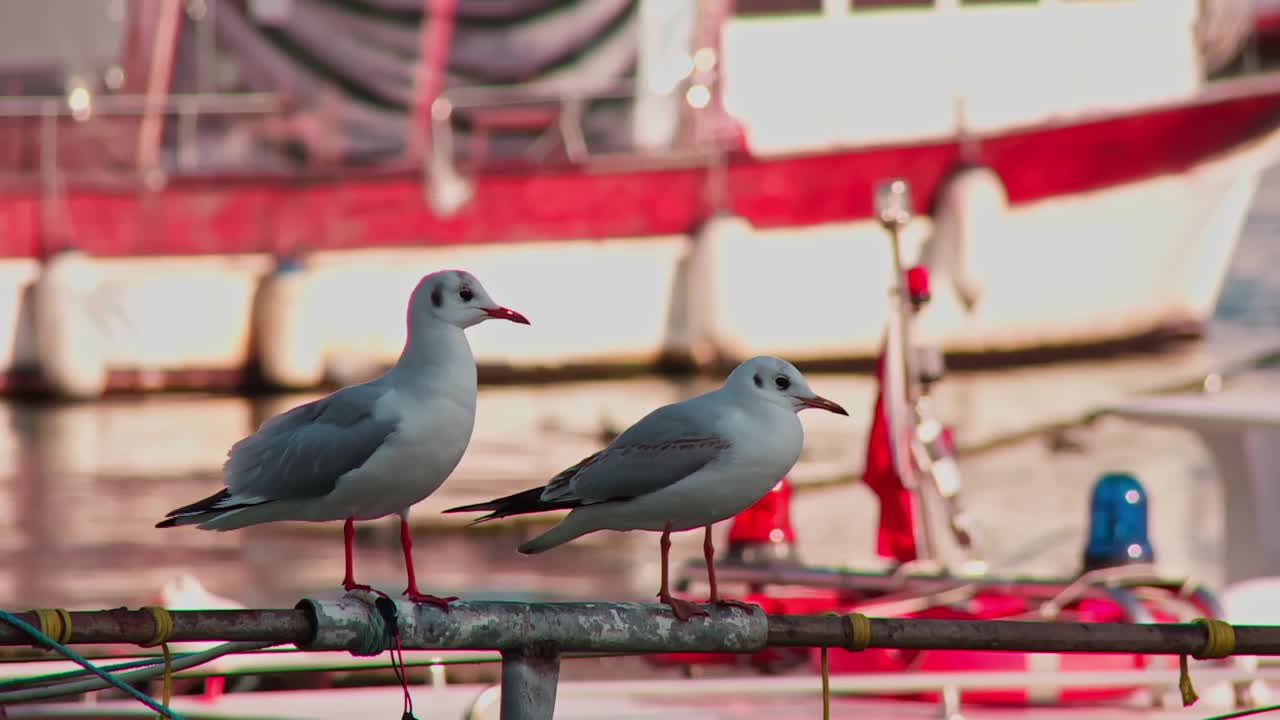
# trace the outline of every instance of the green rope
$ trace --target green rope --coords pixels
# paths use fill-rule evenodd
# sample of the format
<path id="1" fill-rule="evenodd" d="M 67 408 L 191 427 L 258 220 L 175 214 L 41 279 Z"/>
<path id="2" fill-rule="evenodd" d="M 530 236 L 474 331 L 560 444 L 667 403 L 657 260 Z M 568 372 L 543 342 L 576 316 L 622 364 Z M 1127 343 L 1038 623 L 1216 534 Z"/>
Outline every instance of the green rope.
<path id="1" fill-rule="evenodd" d="M 1228 720 L 1278 710 L 1280 710 L 1280 704 L 1275 705 L 1261 706 L 1227 713 L 1206 718 L 1204 720 Z"/>
<path id="2" fill-rule="evenodd" d="M 151 709 L 172 720 L 183 720 L 183 718 L 171 709 L 164 707 L 145 694 L 122 682 L 112 675 L 94 665 L 69 648 L 57 642 L 44 633 L 9 612 L 0 610 L 0 620 L 17 628 L 41 643 L 48 646 L 101 678 L 118 689 L 130 695 Z"/>

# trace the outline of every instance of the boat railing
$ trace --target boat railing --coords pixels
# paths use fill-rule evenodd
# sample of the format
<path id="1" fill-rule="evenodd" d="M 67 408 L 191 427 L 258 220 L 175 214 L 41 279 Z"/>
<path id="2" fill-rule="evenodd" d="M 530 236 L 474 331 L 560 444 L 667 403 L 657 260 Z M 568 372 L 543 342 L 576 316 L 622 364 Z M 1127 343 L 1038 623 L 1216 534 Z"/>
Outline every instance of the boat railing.
<path id="1" fill-rule="evenodd" d="M 273 93 L 192 93 L 188 94 L 172 94 L 156 98 L 141 94 L 94 96 L 87 106 L 81 106 L 72 98 L 61 96 L 34 96 L 0 97 L 0 118 L 23 118 L 111 116 L 137 116 L 152 111 L 183 116 L 196 116 L 200 114 L 234 115 L 241 114 L 262 114 L 277 111 L 280 105 L 280 97 Z"/>
<path id="2" fill-rule="evenodd" d="M 228 644 L 142 667 L 133 662 L 120 679 L 135 683 L 197 666 L 231 652 L 245 652 L 288 643 L 303 651 L 347 652 L 365 658 L 392 650 L 497 650 L 501 658 L 500 715 L 507 720 L 552 718 L 562 658 L 582 653 L 619 655 L 664 652 L 703 653 L 756 653 L 768 647 L 814 648 L 859 651 L 872 648 L 1049 653 L 1105 653 L 1188 656 L 1210 661 L 1280 654 L 1280 627 L 1235 625 L 1213 618 L 1187 623 L 1085 623 L 866 617 L 860 613 L 820 615 L 769 615 L 757 608 L 707 606 L 708 616 L 681 623 L 664 606 L 635 603 L 589 602 L 571 603 L 455 602 L 448 609 L 351 593 L 335 600 L 304 599 L 292 610 L 167 610 L 156 608 L 69 612 L 51 609 L 2 615 L 0 645 L 48 647 L 70 657 L 67 644 L 127 643 L 144 645 L 217 640 Z M 1173 674 L 1042 672 L 949 674 L 945 676 L 905 674 L 872 678 L 840 676 L 822 686 L 837 693 L 904 692 L 938 690 L 958 703 L 960 689 L 1084 685 L 1120 687 L 1167 687 L 1174 684 Z M 59 676 L 60 684 L 0 693 L 0 703 L 17 701 L 16 692 L 28 700 L 85 692 L 108 681 Z M 767 689 L 758 679 L 714 680 L 730 692 L 817 691 L 814 678 L 782 678 Z M 1256 681 L 1259 669 L 1238 664 L 1213 675 L 1234 685 Z M 1177 681 L 1186 703 L 1195 702 L 1185 662 Z M 476 711 L 494 700 L 491 692 L 478 698 Z M 713 692 L 711 686 L 690 684 L 688 691 Z"/>
<path id="3" fill-rule="evenodd" d="M 176 116 L 176 167 L 180 170 L 193 170 L 198 163 L 197 138 L 201 117 L 269 116 L 282 111 L 282 99 L 274 93 L 204 93 L 172 94 L 156 97 L 143 94 L 97 95 L 73 91 L 65 96 L 0 97 L 0 125 L 7 125 L 16 141 L 8 151 L 19 155 L 29 146 L 34 145 L 35 155 L 32 172 L 27 172 L 23 162 L 0 162 L 0 180 L 29 180 L 34 173 L 46 189 L 58 188 L 68 176 L 79 175 L 102 182 L 135 183 L 146 181 L 148 174 L 158 169 L 159 162 L 154 153 L 143 152 L 142 147 L 147 142 L 142 133 L 129 128 L 113 137 L 117 139 L 129 137 L 139 151 L 134 157 L 106 169 L 87 170 L 65 162 L 58 153 L 62 141 L 92 126 L 93 120 L 153 122 L 160 118 Z M 22 121 L 35 121 L 34 143 L 24 142 Z"/>
<path id="4" fill-rule="evenodd" d="M 175 94 L 156 96 L 127 94 L 93 96 L 73 91 L 66 96 L 0 97 L 0 129 L 11 141 L 0 147 L 0 184 L 39 187 L 39 220 L 42 238 L 69 234 L 63 202 L 68 185 L 89 185 L 117 190 L 144 192 L 160 188 L 169 180 L 159 153 L 165 118 L 176 116 L 175 142 L 172 164 L 180 173 L 196 170 L 201 162 L 198 141 L 200 119 L 210 117 L 266 117 L 279 113 L 282 99 L 271 93 L 224 94 Z"/>
<path id="5" fill-rule="evenodd" d="M 515 86 L 468 86 L 449 88 L 439 94 L 430 106 L 430 152 L 423 165 L 425 194 L 437 211 L 448 213 L 469 199 L 471 188 L 466 173 L 502 161 L 489 153 L 491 135 L 501 131 L 517 131 L 538 135 L 514 161 L 540 165 L 559 147 L 568 163 L 595 173 L 621 172 L 655 168 L 700 166 L 718 167 L 734 144 L 734 133 L 724 130 L 732 125 L 716 104 L 671 98 L 681 104 L 679 126 L 671 141 L 649 149 L 630 142 L 621 148 L 591 149 L 583 124 L 592 103 L 614 102 L 634 104 L 643 97 L 636 81 L 627 81 L 576 90 L 526 88 Z M 466 138 L 460 143 L 455 121 L 468 126 Z M 704 86 L 709 99 L 714 89 Z"/>
<path id="6" fill-rule="evenodd" d="M 590 92 L 548 92 L 508 86 L 465 86 L 444 90 L 431 105 L 432 136 L 451 136 L 454 119 L 462 119 L 472 127 L 470 156 L 473 161 L 481 161 L 486 158 L 482 145 L 493 130 L 530 130 L 542 133 L 537 141 L 524 152 L 526 159 L 543 160 L 552 148 L 547 146 L 557 138 L 571 161 L 582 161 L 589 153 L 582 125 L 582 116 L 588 103 L 599 101 L 633 101 L 636 97 L 634 82 L 610 84 Z"/>

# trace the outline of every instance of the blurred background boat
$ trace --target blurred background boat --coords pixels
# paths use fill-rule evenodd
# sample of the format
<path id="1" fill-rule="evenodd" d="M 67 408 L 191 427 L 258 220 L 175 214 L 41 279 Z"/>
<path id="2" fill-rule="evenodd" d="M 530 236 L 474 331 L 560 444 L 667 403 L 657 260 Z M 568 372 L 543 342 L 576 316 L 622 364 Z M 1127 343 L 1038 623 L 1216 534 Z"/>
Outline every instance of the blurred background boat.
<path id="1" fill-rule="evenodd" d="M 1214 308 L 1260 173 L 1276 154 L 1280 73 L 1236 73 L 1253 28 L 1248 0 L 1050 0 L 994 3 L 975 0 L 522 0 L 498 5 L 480 0 L 116 0 L 92 5 L 55 0 L 8 7 L 0 38 L 0 386 L 91 398 L 111 388 L 221 387 L 260 382 L 302 388 L 351 379 L 393 359 L 403 340 L 402 301 L 419 275 L 442 266 L 468 266 L 538 329 L 516 343 L 479 331 L 472 342 L 485 369 L 515 371 L 721 365 L 765 351 L 813 365 L 871 359 L 881 338 L 888 256 L 870 207 L 873 183 L 900 174 L 914 187 L 917 218 L 904 233 L 906 256 L 930 266 L 938 291 L 918 333 L 951 354 L 1009 361 L 1198 335 Z"/>
<path id="2" fill-rule="evenodd" d="M 1136 617 L 1128 592 L 1160 619 L 1218 613 L 1238 622 L 1274 622 L 1280 535 L 1270 529 L 1280 315 L 1278 260 L 1280 73 L 1272 72 L 1266 3 L 1240 0 L 513 0 L 52 0 L 3 6 L 0 30 L 0 386 L 91 398 L 112 389 L 295 387 L 302 392 L 252 397 L 193 392 L 63 403 L 0 401 L 0 595 L 7 606 L 92 608 L 160 602 L 170 607 L 281 606 L 333 592 L 338 526 L 306 523 L 160 537 L 151 526 L 166 509 L 217 486 L 227 447 L 271 416 L 390 361 L 403 338 L 403 300 L 420 274 L 448 264 L 470 268 L 535 326 L 517 341 L 478 329 L 473 340 L 487 377 L 563 377 L 575 371 L 723 365 L 746 353 L 779 352 L 803 365 L 854 417 L 806 418 L 806 452 L 769 502 L 717 528 L 727 583 L 776 611 L 1039 615 L 1102 620 Z M 652 536 L 603 534 L 540 557 L 512 552 L 537 526 L 511 523 L 464 531 L 437 510 L 533 485 L 587 455 L 654 406 L 709 389 L 718 377 L 640 377 L 484 388 L 473 446 L 446 488 L 412 513 L 419 563 L 435 588 L 469 598 L 647 600 L 658 578 Z M 904 263 L 927 265 L 931 291 L 910 332 L 913 342 L 946 350 L 955 372 L 931 379 L 927 417 L 947 431 L 945 460 L 963 471 L 964 505 L 987 573 L 964 571 L 963 599 L 933 591 L 952 580 L 903 566 L 877 542 L 887 505 L 866 475 L 883 386 L 875 376 L 823 372 L 870 364 L 886 342 L 890 257 L 872 189 L 891 176 L 909 181 L 916 216 L 902 231 Z M 967 717 L 1101 716 L 1102 707 L 1070 703 L 1112 696 L 1108 717 L 1175 716 L 1148 710 L 1177 673 L 1154 657 L 1021 654 L 834 654 L 834 686 L 861 693 L 938 695 L 945 712 L 963 699 Z M 563 716 L 813 717 L 816 653 L 726 658 L 618 658 L 567 663 L 559 711 Z M 225 658 L 176 702 L 194 715 L 349 716 L 400 708 L 400 689 L 329 686 L 390 682 L 380 657 L 337 670 L 334 656 L 281 654 Z M 1137 575 L 1070 600 L 1062 591 L 1083 587 L 1101 520 L 1098 488 L 1116 480 L 1142 500 Z M 433 687 L 413 692 L 435 715 L 492 716 L 494 666 L 449 656 L 425 672 Z M 1264 700 L 1276 670 L 1243 660 L 1194 666 L 1205 708 Z M 375 585 L 395 592 L 403 571 L 393 522 L 360 527 L 358 561 Z M 836 714 L 935 715 L 935 704 L 862 699 L 837 703 Z M 673 538 L 686 593 L 702 597 L 699 533 Z M 122 712 L 105 692 L 82 704 L 7 708 L 14 717 Z M 1132 532 L 1111 545 L 1131 561 Z M 39 671 L 7 663 L 7 678 Z M 677 673 L 740 678 L 660 679 Z M 991 669 L 1014 672 L 996 688 Z"/>

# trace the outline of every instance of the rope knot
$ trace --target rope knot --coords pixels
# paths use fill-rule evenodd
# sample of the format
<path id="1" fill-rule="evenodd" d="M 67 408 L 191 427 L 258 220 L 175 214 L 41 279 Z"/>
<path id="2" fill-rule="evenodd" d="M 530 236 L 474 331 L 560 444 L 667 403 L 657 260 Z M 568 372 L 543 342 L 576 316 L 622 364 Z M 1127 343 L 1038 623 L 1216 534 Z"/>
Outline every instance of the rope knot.
<path id="1" fill-rule="evenodd" d="M 384 595 L 374 594 L 371 601 L 361 598 L 372 611 L 364 616 L 367 622 L 362 624 L 359 631 L 355 636 L 351 654 L 357 656 L 375 656 L 392 648 L 398 629 L 398 613 L 395 603 Z"/>
<path id="2" fill-rule="evenodd" d="M 1197 659 L 1216 659 L 1228 657 L 1235 652 L 1235 638 L 1233 626 L 1223 620 L 1211 618 L 1197 618 L 1192 622 L 1202 625 L 1205 629 L 1207 638 L 1203 649 L 1197 654 L 1192 655 Z"/>
<path id="3" fill-rule="evenodd" d="M 869 645 L 871 637 L 871 631 L 869 618 L 861 613 L 849 613 L 843 616 L 846 622 L 847 628 L 845 649 L 852 652 L 858 652 L 866 649 Z M 830 689 L 829 680 L 828 649 L 826 645 L 820 647 L 820 661 L 821 669 L 823 720 L 830 720 Z M 827 615 L 836 616 L 835 612 Z"/>
<path id="4" fill-rule="evenodd" d="M 160 646 L 163 656 L 164 670 L 162 684 L 162 707 L 167 710 L 171 704 L 173 679 L 172 662 L 172 655 L 167 644 L 173 632 L 173 617 L 166 608 L 159 606 L 145 606 L 141 609 L 148 612 L 152 615 L 155 630 L 151 639 L 144 643 L 138 643 L 142 647 L 151 647 Z M 163 719 L 164 713 L 156 717 Z"/>
<path id="5" fill-rule="evenodd" d="M 1203 648 L 1191 656 L 1199 660 L 1226 658 L 1235 652 L 1235 638 L 1233 626 L 1222 620 L 1214 618 L 1197 618 L 1192 621 L 1204 627 L 1206 635 L 1206 640 Z M 1184 707 L 1194 704 L 1199 698 L 1192 684 L 1189 673 L 1187 653 L 1179 656 L 1179 689 Z"/>
<path id="6" fill-rule="evenodd" d="M 144 643 L 138 643 L 142 647 L 154 647 L 162 645 L 168 642 L 172 635 L 173 629 L 173 618 L 167 609 L 159 606 L 145 606 L 141 609 L 150 613 L 154 622 L 154 632 L 152 638 Z"/>

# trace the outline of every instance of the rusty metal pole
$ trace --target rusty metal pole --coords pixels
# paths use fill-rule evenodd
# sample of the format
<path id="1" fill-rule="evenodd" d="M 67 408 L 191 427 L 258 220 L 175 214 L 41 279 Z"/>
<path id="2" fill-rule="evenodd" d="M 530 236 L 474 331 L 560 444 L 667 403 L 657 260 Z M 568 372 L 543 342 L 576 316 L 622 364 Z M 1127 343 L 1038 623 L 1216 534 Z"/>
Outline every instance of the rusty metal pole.
<path id="1" fill-rule="evenodd" d="M 304 643 L 314 635 L 314 627 L 307 613 L 299 609 L 282 610 L 173 610 L 169 613 L 172 620 L 172 631 L 168 638 L 174 642 L 197 641 Z M 149 611 L 120 609 L 70 612 L 71 626 L 69 644 L 146 643 L 156 635 L 155 618 Z M 15 627 L 0 622 L 0 646 L 17 646 L 33 644 L 31 638 Z M 18 618 L 38 628 L 41 620 L 33 613 L 15 613 Z"/>
<path id="2" fill-rule="evenodd" d="M 565 653 L 756 652 L 766 647 L 848 647 L 853 640 L 850 621 L 845 617 L 821 615 L 767 615 L 762 612 L 704 605 L 710 616 L 681 623 L 664 605 L 635 603 L 575 603 L 455 602 L 448 611 L 397 600 L 398 629 L 404 649 L 461 649 L 523 652 L 529 648 L 552 646 Z M 1200 653 L 1208 640 L 1206 629 L 1198 624 L 1145 624 L 968 620 L 871 617 L 867 647 L 878 648 L 1039 652 L 1075 652 L 1178 655 Z M 333 600 L 303 600 L 297 609 L 171 611 L 170 641 L 226 641 L 292 643 L 300 649 L 374 655 L 386 650 L 390 637 L 377 609 L 357 597 L 346 596 Z M 72 612 L 69 644 L 146 643 L 156 635 L 155 619 L 148 611 L 122 609 Z M 1234 655 L 1280 656 L 1280 626 L 1234 625 Z M 33 639 L 15 627 L 0 622 L 0 646 L 35 645 Z M 41 621 L 32 613 L 16 613 L 21 620 L 39 627 Z"/>
<path id="3" fill-rule="evenodd" d="M 755 652 L 764 648 L 769 631 L 769 617 L 762 612 L 705 605 L 710 616 L 691 622 L 677 621 L 666 606 L 655 604 L 599 602 L 593 603 L 532 603 L 471 601 L 453 602 L 447 612 L 428 605 L 396 600 L 400 642 L 405 649 L 492 649 L 505 652 L 552 644 L 562 652 Z M 387 640 L 376 609 L 352 595 L 333 600 L 305 600 L 300 604 L 317 623 L 314 638 L 298 646 L 305 650 L 346 650 L 371 655 L 383 651 Z"/>
<path id="4" fill-rule="evenodd" d="M 539 643 L 502 652 L 500 720 L 553 720 L 560 666 L 559 650 L 553 643 Z"/>

